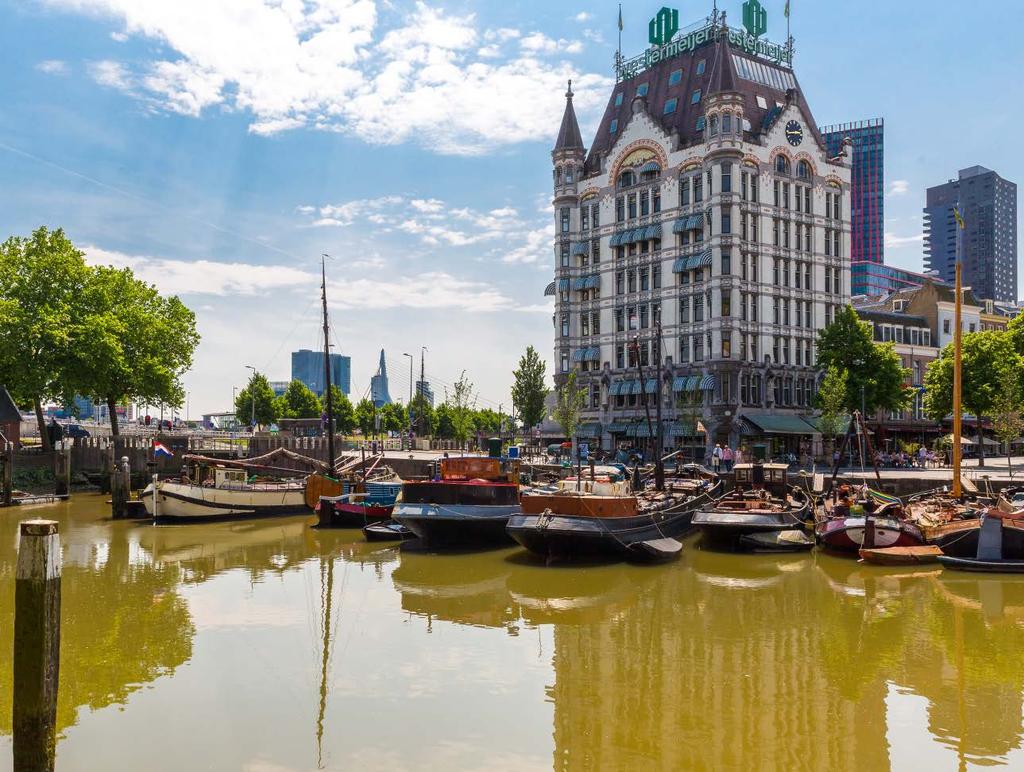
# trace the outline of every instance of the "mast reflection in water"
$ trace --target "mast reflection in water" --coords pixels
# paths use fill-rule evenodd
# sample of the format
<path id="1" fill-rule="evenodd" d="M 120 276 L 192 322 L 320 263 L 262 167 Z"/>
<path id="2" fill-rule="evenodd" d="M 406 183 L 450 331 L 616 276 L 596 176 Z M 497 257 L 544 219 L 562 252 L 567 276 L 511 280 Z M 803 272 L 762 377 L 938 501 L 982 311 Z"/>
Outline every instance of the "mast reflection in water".
<path id="1" fill-rule="evenodd" d="M 364 542 L 357 532 L 311 530 L 309 517 L 155 528 L 145 523 L 110 522 L 100 497 L 77 496 L 73 503 L 3 514 L 0 520 L 0 646 L 10 650 L 17 520 L 32 515 L 60 520 L 65 563 L 58 769 L 291 769 L 388 768 L 726 769 L 807 768 L 838 770 L 934 768 L 1024 764 L 1021 747 L 1024 631 L 1024 580 L 944 574 L 932 568 L 900 573 L 824 555 L 740 556 L 699 551 L 691 541 L 681 563 L 654 568 L 623 565 L 544 567 L 514 548 L 474 554 L 422 554 Z M 0 769 L 10 766 L 11 658 L 0 656 Z"/>

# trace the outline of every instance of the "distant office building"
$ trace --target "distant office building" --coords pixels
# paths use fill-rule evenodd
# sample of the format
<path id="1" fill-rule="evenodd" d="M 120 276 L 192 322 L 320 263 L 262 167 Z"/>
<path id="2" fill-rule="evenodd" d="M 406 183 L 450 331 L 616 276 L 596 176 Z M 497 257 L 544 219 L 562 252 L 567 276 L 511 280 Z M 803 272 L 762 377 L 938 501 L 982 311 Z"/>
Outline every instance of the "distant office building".
<path id="1" fill-rule="evenodd" d="M 390 404 L 392 400 L 389 394 L 388 378 L 387 374 L 384 349 L 381 349 L 378 371 L 371 379 L 371 399 L 375 406 L 379 408 L 386 404 Z"/>
<path id="2" fill-rule="evenodd" d="M 423 395 L 427 401 L 429 405 L 433 407 L 434 403 L 434 393 L 431 388 L 429 382 L 422 380 L 416 380 L 415 388 L 417 395 Z"/>
<path id="3" fill-rule="evenodd" d="M 851 225 L 851 259 L 853 263 L 864 261 L 879 264 L 884 263 L 884 120 L 880 118 L 820 128 L 829 154 L 833 157 L 840 155 L 844 138 L 849 138 L 852 142 Z M 853 294 L 860 294 L 854 285 Z"/>
<path id="4" fill-rule="evenodd" d="M 299 380 L 318 395 L 322 395 L 324 391 L 324 366 L 323 351 L 300 350 L 292 353 L 291 374 L 292 380 Z M 331 382 L 339 387 L 343 394 L 349 395 L 351 388 L 351 357 L 333 353 L 330 355 L 331 377 Z"/>
<path id="5" fill-rule="evenodd" d="M 862 296 L 874 297 L 887 295 L 894 292 L 919 287 L 928 281 L 944 283 L 941 279 L 934 275 L 921 273 L 866 261 L 860 261 L 851 264 L 851 283 L 854 288 L 853 297 Z"/>
<path id="6" fill-rule="evenodd" d="M 927 203 L 924 213 L 925 239 L 925 266 L 950 284 L 954 282 L 958 243 L 964 284 L 971 287 L 975 297 L 1013 303 L 1017 300 L 1017 189 L 1015 184 L 1000 177 L 996 172 L 981 166 L 960 170 L 958 178 L 927 190 Z M 966 226 L 958 239 L 958 229 L 953 212 L 955 207 L 959 209 Z"/>

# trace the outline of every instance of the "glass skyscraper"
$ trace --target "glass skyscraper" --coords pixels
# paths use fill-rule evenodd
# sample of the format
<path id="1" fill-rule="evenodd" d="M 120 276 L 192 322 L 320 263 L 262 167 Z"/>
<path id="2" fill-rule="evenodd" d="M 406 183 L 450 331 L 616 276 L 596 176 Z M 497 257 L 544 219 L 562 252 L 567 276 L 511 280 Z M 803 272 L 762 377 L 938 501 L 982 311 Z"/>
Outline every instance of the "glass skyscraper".
<path id="1" fill-rule="evenodd" d="M 318 395 L 322 395 L 324 391 L 324 360 L 322 351 L 301 350 L 291 353 L 291 380 L 299 380 Z M 331 373 L 331 382 L 347 395 L 351 392 L 351 357 L 333 353 L 330 355 Z"/>
<path id="2" fill-rule="evenodd" d="M 830 156 L 837 156 L 841 152 L 843 140 L 848 137 L 852 140 L 851 220 L 851 266 L 864 262 L 882 265 L 884 261 L 884 121 L 880 118 L 820 128 Z M 872 294 L 867 286 L 858 283 L 858 277 L 867 275 L 864 271 L 853 271 L 852 295 Z"/>

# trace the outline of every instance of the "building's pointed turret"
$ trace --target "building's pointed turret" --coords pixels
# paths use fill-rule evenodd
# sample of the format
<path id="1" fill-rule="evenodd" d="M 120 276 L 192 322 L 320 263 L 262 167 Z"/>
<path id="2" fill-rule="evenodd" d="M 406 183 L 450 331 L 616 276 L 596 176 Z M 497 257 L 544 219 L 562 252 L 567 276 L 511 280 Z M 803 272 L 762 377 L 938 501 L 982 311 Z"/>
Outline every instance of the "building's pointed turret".
<path id="1" fill-rule="evenodd" d="M 379 408 L 386 404 L 390 404 L 392 400 L 390 396 L 384 349 L 382 349 L 380 354 L 379 367 L 376 375 L 371 378 L 371 401 Z"/>
<path id="2" fill-rule="evenodd" d="M 584 146 L 579 126 L 573 105 L 573 94 L 571 86 L 571 80 L 569 80 L 566 95 L 566 104 L 557 140 L 553 152 L 568 150 L 583 150 Z"/>

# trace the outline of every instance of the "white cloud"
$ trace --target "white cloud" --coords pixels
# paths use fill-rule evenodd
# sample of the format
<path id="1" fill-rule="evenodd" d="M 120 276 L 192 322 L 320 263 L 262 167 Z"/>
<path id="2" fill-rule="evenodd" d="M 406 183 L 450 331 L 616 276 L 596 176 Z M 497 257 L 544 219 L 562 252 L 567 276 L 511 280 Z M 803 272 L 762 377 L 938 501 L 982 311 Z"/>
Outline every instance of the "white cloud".
<path id="1" fill-rule="evenodd" d="M 347 280 L 330 291 L 329 296 L 341 299 L 334 302 L 339 306 L 371 310 L 392 309 L 403 307 L 422 310 L 449 308 L 472 312 L 486 312 L 510 310 L 516 307 L 515 302 L 490 284 L 459 278 L 445 272 L 429 272 L 384 280 L 367 278 L 359 278 Z"/>
<path id="2" fill-rule="evenodd" d="M 90 64 L 90 71 L 98 83 L 127 92 L 152 107 L 195 117 L 216 105 L 250 114 L 250 132 L 265 135 L 306 127 L 352 134 L 371 144 L 419 143 L 439 153 L 473 155 L 499 145 L 550 138 L 553 116 L 560 115 L 565 81 L 573 77 L 577 108 L 583 111 L 600 106 L 612 80 L 602 75 L 581 73 L 559 58 L 582 51 L 582 43 L 504 28 L 479 33 L 479 22 L 473 14 L 461 16 L 418 2 L 399 28 L 379 29 L 376 4 L 371 0 L 184 0 L 172 3 L 131 0 L 43 0 L 51 5 L 74 12 L 97 14 L 117 21 L 117 35 L 140 36 L 160 44 L 161 58 L 131 65 L 109 60 Z M 516 39 L 520 44 L 505 52 L 503 47 Z"/>
<path id="3" fill-rule="evenodd" d="M 898 248 L 914 244 L 923 243 L 924 238 L 923 234 L 919 234 L 907 236 L 899 236 L 894 233 L 886 231 L 884 239 L 884 246 L 887 248 Z"/>
<path id="4" fill-rule="evenodd" d="M 114 31 L 110 33 L 110 38 L 116 42 L 126 42 L 129 37 L 127 33 Z"/>
<path id="5" fill-rule="evenodd" d="M 36 65 L 36 69 L 41 72 L 53 75 L 64 75 L 68 73 L 69 69 L 65 61 L 54 59 L 40 61 Z"/>
<path id="6" fill-rule="evenodd" d="M 553 235 L 553 224 L 540 228 L 534 229 L 527 233 L 524 242 L 519 246 L 506 252 L 501 259 L 506 263 L 533 264 L 550 259 L 552 254 Z"/>
<path id="7" fill-rule="evenodd" d="M 901 196 L 907 194 L 909 191 L 909 181 L 905 180 L 893 180 L 890 185 L 887 195 L 890 196 Z"/>
<path id="8" fill-rule="evenodd" d="M 581 11 L 573 18 L 579 22 L 584 22 L 589 20 L 593 18 L 593 15 L 585 11 Z"/>
<path id="9" fill-rule="evenodd" d="M 122 63 L 110 60 L 103 60 L 89 63 L 88 70 L 91 77 L 99 84 L 108 87 L 126 91 L 131 89 L 131 78 L 129 73 Z"/>
<path id="10" fill-rule="evenodd" d="M 186 261 L 127 254 L 94 246 L 85 246 L 81 248 L 92 265 L 108 265 L 131 268 L 137 277 L 157 286 L 161 292 L 172 294 L 252 295 L 263 292 L 315 285 L 318 280 L 316 275 L 284 265 L 262 265 L 237 262 L 215 262 L 206 260 Z"/>

